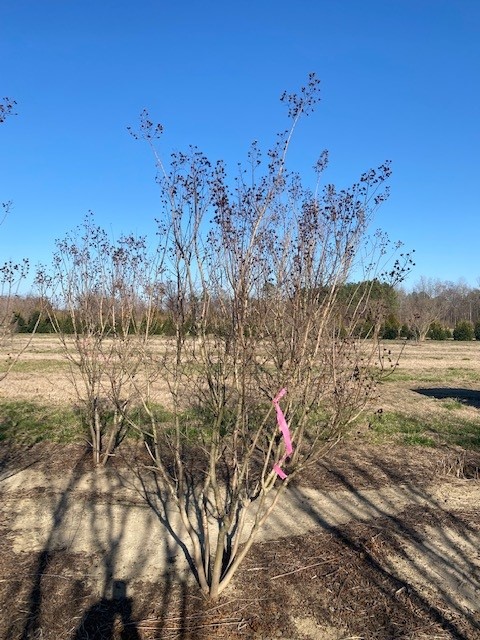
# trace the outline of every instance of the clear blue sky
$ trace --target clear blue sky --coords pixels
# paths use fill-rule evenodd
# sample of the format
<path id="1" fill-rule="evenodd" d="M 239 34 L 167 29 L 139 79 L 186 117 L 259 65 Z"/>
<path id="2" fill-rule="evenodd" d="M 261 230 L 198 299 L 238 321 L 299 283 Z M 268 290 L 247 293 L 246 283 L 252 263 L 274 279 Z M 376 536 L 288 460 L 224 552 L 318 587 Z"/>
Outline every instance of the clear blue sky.
<path id="1" fill-rule="evenodd" d="M 293 146 L 290 166 L 307 174 L 322 148 L 330 149 L 328 180 L 344 186 L 357 179 L 361 172 L 390 158 L 393 162 L 392 193 L 374 223 L 416 251 L 417 266 L 409 282 L 424 276 L 456 281 L 463 276 L 473 286 L 480 275 L 480 0 L 253 0 L 242 2 L 213 0 L 173 2 L 146 0 L 0 0 L 0 94 L 17 100 L 17 115 L 0 126 L 0 201 L 13 200 L 13 213 L 0 228 L 0 259 L 30 257 L 33 264 L 50 259 L 55 239 L 81 222 L 86 211 L 93 210 L 99 222 L 117 236 L 122 232 L 153 233 L 159 203 L 153 160 L 146 147 L 129 136 L 125 127 L 136 124 L 144 106 L 167 129 L 160 145 L 164 153 L 195 143 L 213 159 L 224 158 L 231 168 L 244 159 L 250 142 L 257 138 L 265 148 L 286 125 L 285 112 L 278 99 L 283 90 L 296 90 L 314 70 L 322 81 L 322 100 L 314 115 L 303 121 Z"/>

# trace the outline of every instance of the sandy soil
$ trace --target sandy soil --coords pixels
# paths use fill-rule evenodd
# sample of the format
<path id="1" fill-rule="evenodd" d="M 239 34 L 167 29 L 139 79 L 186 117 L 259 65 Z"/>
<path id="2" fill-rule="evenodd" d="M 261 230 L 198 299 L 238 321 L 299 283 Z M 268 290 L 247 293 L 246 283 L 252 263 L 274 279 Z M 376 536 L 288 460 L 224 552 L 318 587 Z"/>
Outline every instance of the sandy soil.
<path id="1" fill-rule="evenodd" d="M 137 473 L 118 462 L 111 469 L 91 471 L 81 449 L 72 447 L 66 460 L 65 449 L 42 445 L 6 460 L 0 481 L 3 542 L 9 545 L 8 561 L 3 554 L 0 594 L 3 598 L 1 630 L 6 638 L 102 637 L 109 638 L 131 637 L 118 635 L 72 635 L 79 616 L 72 615 L 72 629 L 61 637 L 50 619 L 58 610 L 59 581 L 63 589 L 79 582 L 84 600 L 112 604 L 116 585 L 128 585 L 128 592 L 138 594 L 139 617 L 149 608 L 154 612 L 150 623 L 132 618 L 132 626 L 141 638 L 166 637 L 277 637 L 271 626 L 278 626 L 283 637 L 296 639 L 385 638 L 480 638 L 480 481 L 438 476 L 442 452 L 436 451 L 357 447 L 356 452 L 338 454 L 328 466 L 318 466 L 303 485 L 295 484 L 269 521 L 224 601 L 230 603 L 215 628 L 217 635 L 190 634 L 155 635 L 160 598 L 144 601 L 170 584 L 169 590 L 189 589 L 191 604 L 198 595 L 180 543 L 166 531 L 161 514 L 147 505 Z M 356 632 L 352 614 L 324 608 L 329 599 L 336 604 L 341 596 L 327 593 L 316 599 L 309 593 L 296 601 L 298 579 L 303 590 L 329 567 L 331 573 L 346 569 L 345 580 L 361 579 L 365 570 L 354 565 L 367 560 L 368 570 L 394 583 L 381 597 L 396 604 L 408 599 L 410 607 L 425 609 L 414 617 L 418 633 L 412 632 L 405 621 L 397 622 L 403 634 L 394 635 L 383 619 L 365 621 Z M 254 577 L 257 585 L 264 583 L 267 613 L 265 620 L 256 600 L 244 603 Z M 232 604 L 245 606 L 236 628 L 222 627 L 230 618 Z M 175 509 L 167 512 L 175 531 L 182 532 Z M 56 583 L 55 598 L 47 599 L 49 581 Z M 281 592 L 270 603 L 267 597 L 273 586 Z M 355 542 L 363 528 L 369 532 L 364 543 Z M 290 602 L 288 612 L 281 607 L 287 591 Z M 346 563 L 338 554 L 354 553 Z M 17 621 L 5 628 L 5 621 Z M 18 590 L 12 598 L 12 586 Z"/>

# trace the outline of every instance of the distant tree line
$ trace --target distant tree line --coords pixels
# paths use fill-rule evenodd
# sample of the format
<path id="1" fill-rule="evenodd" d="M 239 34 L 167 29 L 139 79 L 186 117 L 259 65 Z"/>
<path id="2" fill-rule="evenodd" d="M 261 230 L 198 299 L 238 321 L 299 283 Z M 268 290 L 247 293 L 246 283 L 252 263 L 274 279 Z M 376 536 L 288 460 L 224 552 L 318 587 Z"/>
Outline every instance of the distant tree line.
<path id="1" fill-rule="evenodd" d="M 397 307 L 396 316 L 400 329 L 400 335 L 407 338 L 441 340 L 451 339 L 458 340 L 480 340 L 480 288 L 472 287 L 461 281 L 456 283 L 424 278 L 420 278 L 411 291 L 398 290 L 397 294 Z"/>
<path id="2" fill-rule="evenodd" d="M 421 278 L 411 291 L 407 292 L 388 283 L 377 280 L 347 283 L 340 287 L 338 311 L 338 335 L 343 335 L 342 325 L 350 322 L 351 317 L 355 315 L 357 324 L 356 333 L 360 338 L 379 337 L 384 339 L 445 340 L 451 339 L 463 341 L 476 339 L 480 341 L 480 288 L 471 287 L 462 282 L 456 283 Z M 59 330 L 67 335 L 76 333 L 70 311 L 55 309 L 56 328 L 52 325 L 51 314 L 42 309 L 41 299 L 33 296 L 17 296 L 13 305 L 12 327 L 19 333 L 52 333 Z M 149 335 L 175 336 L 175 328 L 171 311 L 172 303 L 167 292 L 162 292 L 155 314 L 149 321 Z M 187 335 L 195 333 L 195 299 L 189 303 L 190 316 L 184 327 Z M 133 332 L 143 320 L 142 303 L 140 299 L 137 303 L 136 318 L 131 320 L 126 332 Z M 119 327 L 111 326 L 109 331 L 118 333 Z M 327 288 L 322 294 L 328 296 Z M 213 303 L 211 313 L 216 309 Z"/>
<path id="3" fill-rule="evenodd" d="M 60 333 L 67 335 L 73 335 L 77 333 L 71 311 L 63 309 L 46 309 L 39 298 L 32 296 L 17 296 L 14 305 L 15 309 L 11 319 L 12 328 L 15 332 L 24 334 L 37 333 L 43 334 Z M 168 310 L 159 308 L 149 326 L 149 335 L 156 335 L 171 336 L 175 335 L 175 329 L 169 318 Z M 134 333 L 138 327 L 138 323 L 142 323 L 142 307 L 139 302 L 136 318 L 131 320 L 125 333 Z M 115 326 L 111 325 L 105 328 L 105 333 L 116 334 L 125 330 L 118 320 Z M 190 331 L 193 331 L 193 317 L 192 319 Z M 80 320 L 80 309 L 78 319 Z"/>

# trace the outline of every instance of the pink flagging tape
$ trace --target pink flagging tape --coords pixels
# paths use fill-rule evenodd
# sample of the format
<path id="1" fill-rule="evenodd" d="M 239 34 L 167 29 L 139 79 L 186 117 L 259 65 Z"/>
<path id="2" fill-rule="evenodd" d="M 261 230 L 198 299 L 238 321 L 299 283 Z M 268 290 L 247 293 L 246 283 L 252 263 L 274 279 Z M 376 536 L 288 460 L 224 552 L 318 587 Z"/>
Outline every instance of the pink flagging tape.
<path id="1" fill-rule="evenodd" d="M 275 464 L 273 468 L 273 469 L 282 480 L 286 479 L 287 475 L 280 467 L 278 464 Z M 284 461 L 282 457 L 282 462 Z"/>
<path id="2" fill-rule="evenodd" d="M 286 389 L 282 388 L 276 397 L 273 401 L 276 411 L 278 424 L 284 438 L 285 446 L 287 455 L 291 455 L 293 451 L 289 429 L 287 424 L 283 413 L 279 405 L 279 401 L 286 393 Z"/>
<path id="3" fill-rule="evenodd" d="M 274 465 L 273 469 L 281 479 L 285 479 L 288 475 L 281 469 L 281 465 L 285 462 L 285 459 L 293 453 L 293 448 L 289 428 L 279 403 L 280 399 L 286 394 L 286 389 L 282 388 L 273 400 L 274 405 L 276 410 L 277 422 L 282 433 L 285 445 L 285 453 L 279 462 Z"/>

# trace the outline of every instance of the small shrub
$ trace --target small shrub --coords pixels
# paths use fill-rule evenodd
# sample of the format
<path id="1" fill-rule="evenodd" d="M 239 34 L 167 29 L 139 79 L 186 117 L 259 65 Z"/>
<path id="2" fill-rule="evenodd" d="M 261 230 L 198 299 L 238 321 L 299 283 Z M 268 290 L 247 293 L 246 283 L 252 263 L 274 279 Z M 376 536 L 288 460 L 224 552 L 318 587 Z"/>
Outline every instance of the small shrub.
<path id="1" fill-rule="evenodd" d="M 415 333 L 407 324 L 403 324 L 401 327 L 400 332 L 400 337 L 405 338 L 410 340 L 416 338 L 416 334 Z"/>
<path id="2" fill-rule="evenodd" d="M 480 320 L 476 322 L 474 326 L 474 332 L 475 338 L 476 340 L 480 340 Z"/>
<path id="3" fill-rule="evenodd" d="M 434 340 L 446 340 L 451 338 L 451 332 L 448 328 L 444 327 L 438 322 L 432 322 L 430 326 L 429 330 L 427 334 L 427 338 Z"/>
<path id="4" fill-rule="evenodd" d="M 474 339 L 474 328 L 472 323 L 468 321 L 460 321 L 455 327 L 453 332 L 453 336 L 454 340 L 459 341 L 469 341 Z"/>
<path id="5" fill-rule="evenodd" d="M 52 333 L 54 329 L 48 316 L 42 315 L 40 310 L 34 310 L 29 316 L 27 321 L 20 312 L 15 312 L 13 315 L 12 324 L 14 324 L 18 333 L 25 333 L 30 334 L 35 333 Z"/>
<path id="6" fill-rule="evenodd" d="M 384 324 L 381 329 L 381 337 L 388 340 L 395 339 L 399 336 L 400 329 L 400 325 L 398 321 L 394 315 L 390 314 L 387 318 Z"/>

